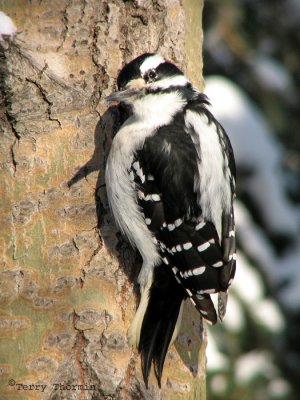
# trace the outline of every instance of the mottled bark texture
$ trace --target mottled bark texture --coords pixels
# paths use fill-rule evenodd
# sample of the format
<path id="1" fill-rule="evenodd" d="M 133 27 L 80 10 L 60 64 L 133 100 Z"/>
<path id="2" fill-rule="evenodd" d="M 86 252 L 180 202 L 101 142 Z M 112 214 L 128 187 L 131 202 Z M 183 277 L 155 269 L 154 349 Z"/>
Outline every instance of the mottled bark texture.
<path id="1" fill-rule="evenodd" d="M 189 304 L 186 309 L 185 325 L 176 343 L 170 350 L 166 360 L 162 389 L 158 389 L 152 375 L 148 391 L 142 381 L 139 356 L 127 344 L 126 333 L 138 301 L 133 283 L 137 275 L 141 260 L 117 232 L 108 209 L 103 176 L 105 163 L 113 135 L 120 124 L 117 108 L 107 106 L 103 98 L 114 89 L 118 70 L 125 62 L 146 51 L 156 51 L 173 60 L 185 70 L 195 83 L 201 84 L 201 21 L 202 1 L 188 0 L 114 0 L 108 1 L 86 0 L 50 1 L 0 0 L 0 8 L 14 20 L 19 32 L 13 43 L 3 42 L 0 57 L 1 100 L 0 105 L 1 214 L 0 259 L 1 310 L 0 315 L 0 358 L 1 400 L 32 399 L 197 399 L 205 399 L 205 361 L 201 322 L 197 314 Z"/>

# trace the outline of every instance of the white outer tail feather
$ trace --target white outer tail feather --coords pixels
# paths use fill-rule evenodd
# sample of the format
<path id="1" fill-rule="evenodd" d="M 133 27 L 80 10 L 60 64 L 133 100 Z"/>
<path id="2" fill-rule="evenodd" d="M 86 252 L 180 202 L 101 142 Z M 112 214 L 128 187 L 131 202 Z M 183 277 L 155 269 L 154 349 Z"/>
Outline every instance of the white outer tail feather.
<path id="1" fill-rule="evenodd" d="M 127 332 L 128 342 L 133 348 L 138 348 L 140 340 L 141 330 L 142 325 L 143 321 L 147 308 L 149 300 L 150 293 L 150 289 L 153 282 L 153 271 L 148 276 L 147 284 L 143 289 L 141 286 L 141 300 L 139 306 Z M 176 339 L 178 335 L 180 328 L 182 320 L 184 301 L 182 301 L 179 313 L 174 330 L 169 346 L 171 346 Z"/>
<path id="2" fill-rule="evenodd" d="M 141 300 L 138 308 L 129 328 L 127 334 L 129 344 L 134 347 L 138 348 L 140 339 L 141 329 L 145 313 L 146 312 L 149 300 L 150 290 L 153 280 L 153 272 L 151 271 L 148 276 L 147 282 L 144 288 L 140 287 L 141 293 Z"/>

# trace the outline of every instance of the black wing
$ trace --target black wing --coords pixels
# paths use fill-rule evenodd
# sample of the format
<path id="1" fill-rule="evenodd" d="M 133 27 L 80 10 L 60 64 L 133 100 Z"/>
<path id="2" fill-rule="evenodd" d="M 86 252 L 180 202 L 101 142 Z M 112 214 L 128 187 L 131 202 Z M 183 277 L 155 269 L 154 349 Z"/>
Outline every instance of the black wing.
<path id="1" fill-rule="evenodd" d="M 179 114 L 170 125 L 161 127 L 156 134 L 146 140 L 142 149 L 136 153 L 135 159 L 132 165 L 132 171 L 138 192 L 138 202 L 144 214 L 148 226 L 158 241 L 158 246 L 164 263 L 170 266 L 178 281 L 186 288 L 186 293 L 190 296 L 202 315 L 214 324 L 217 319 L 209 294 L 222 291 L 226 292 L 228 285 L 233 278 L 235 267 L 234 253 L 235 247 L 233 210 L 228 215 L 224 214 L 222 218 L 222 238 L 219 238 L 216 229 L 211 221 L 204 220 L 194 187 L 195 178 L 198 174 L 198 155 L 190 134 L 186 132 L 183 118 Z M 228 154 L 229 166 L 232 170 L 231 174 L 234 180 L 235 173 L 231 147 L 226 134 L 221 130 L 223 151 Z M 222 129 L 218 124 L 217 129 Z"/>
<path id="2" fill-rule="evenodd" d="M 149 303 L 143 322 L 139 349 L 142 354 L 143 371 L 146 384 L 152 360 L 154 360 L 155 372 L 159 382 L 166 353 L 177 319 L 181 302 L 184 297 L 189 297 L 202 316 L 213 324 L 217 322 L 217 315 L 210 294 L 220 292 L 226 292 L 235 272 L 235 264 L 233 253 L 235 248 L 234 237 L 234 221 L 233 212 L 222 216 L 222 237 L 220 239 L 213 223 L 203 218 L 195 187 L 195 179 L 199 179 L 198 164 L 199 156 L 190 134 L 186 131 L 183 117 L 178 114 L 170 125 L 159 128 L 155 135 L 146 139 L 142 149 L 136 152 L 130 172 L 137 191 L 137 201 L 145 217 L 145 221 L 156 239 L 163 265 L 155 268 Z M 230 159 L 229 143 L 227 136 L 223 141 L 224 150 Z M 219 308 L 219 316 L 223 317 L 226 305 L 225 301 Z M 161 292 L 159 296 L 153 296 L 157 291 Z M 235 162 L 230 161 L 232 168 Z M 157 303 L 158 298 L 163 299 Z M 231 175 L 235 174 L 233 169 Z"/>

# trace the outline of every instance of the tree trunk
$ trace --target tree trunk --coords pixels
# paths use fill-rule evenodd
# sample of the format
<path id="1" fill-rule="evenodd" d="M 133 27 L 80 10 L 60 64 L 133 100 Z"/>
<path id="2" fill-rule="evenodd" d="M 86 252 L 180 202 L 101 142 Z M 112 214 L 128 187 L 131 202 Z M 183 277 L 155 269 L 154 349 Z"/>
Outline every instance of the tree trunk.
<path id="1" fill-rule="evenodd" d="M 138 301 L 134 284 L 140 265 L 140 258 L 122 238 L 116 229 L 108 209 L 103 175 L 105 162 L 112 138 L 120 123 L 117 108 L 107 106 L 103 98 L 114 90 L 118 72 L 123 64 L 145 51 L 158 52 L 183 68 L 198 87 L 202 87 L 201 32 L 202 0 L 162 0 L 108 1 L 86 0 L 50 1 L 0 0 L 0 8 L 14 20 L 19 32 L 13 43 L 3 42 L 0 57 L 0 86 L 1 90 L 0 115 L 1 200 L 0 301 L 0 358 L 1 400 L 22 399 L 198 399 L 205 399 L 205 342 L 200 317 L 190 304 L 186 304 L 184 324 L 175 345 L 171 347 L 167 356 L 160 391 L 152 374 L 147 391 L 142 380 L 139 355 L 127 345 L 126 333 Z"/>

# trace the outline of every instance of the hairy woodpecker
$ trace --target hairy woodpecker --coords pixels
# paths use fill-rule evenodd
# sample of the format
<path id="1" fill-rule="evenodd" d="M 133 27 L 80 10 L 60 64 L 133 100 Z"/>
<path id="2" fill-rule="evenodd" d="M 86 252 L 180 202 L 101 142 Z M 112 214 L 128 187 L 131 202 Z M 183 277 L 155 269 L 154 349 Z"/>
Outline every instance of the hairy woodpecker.
<path id="1" fill-rule="evenodd" d="M 141 355 L 143 376 L 147 387 L 150 369 L 153 361 L 155 374 L 160 385 L 164 361 L 169 346 L 176 337 L 181 316 L 183 300 L 188 297 L 202 316 L 213 324 L 217 322 L 217 315 L 210 294 L 219 293 L 218 312 L 221 321 L 226 311 L 227 291 L 235 273 L 235 234 L 233 204 L 235 188 L 235 165 L 232 147 L 224 130 L 207 108 L 208 102 L 206 96 L 198 91 L 175 65 L 156 54 L 145 53 L 127 64 L 120 72 L 117 81 L 119 91 L 106 98 L 110 102 L 118 102 L 131 108 L 129 116 L 114 137 L 106 167 L 106 181 L 108 198 L 115 220 L 121 231 L 138 250 L 143 258 L 143 264 L 138 277 L 141 293 L 141 301 L 128 333 L 130 343 L 138 348 Z"/>

